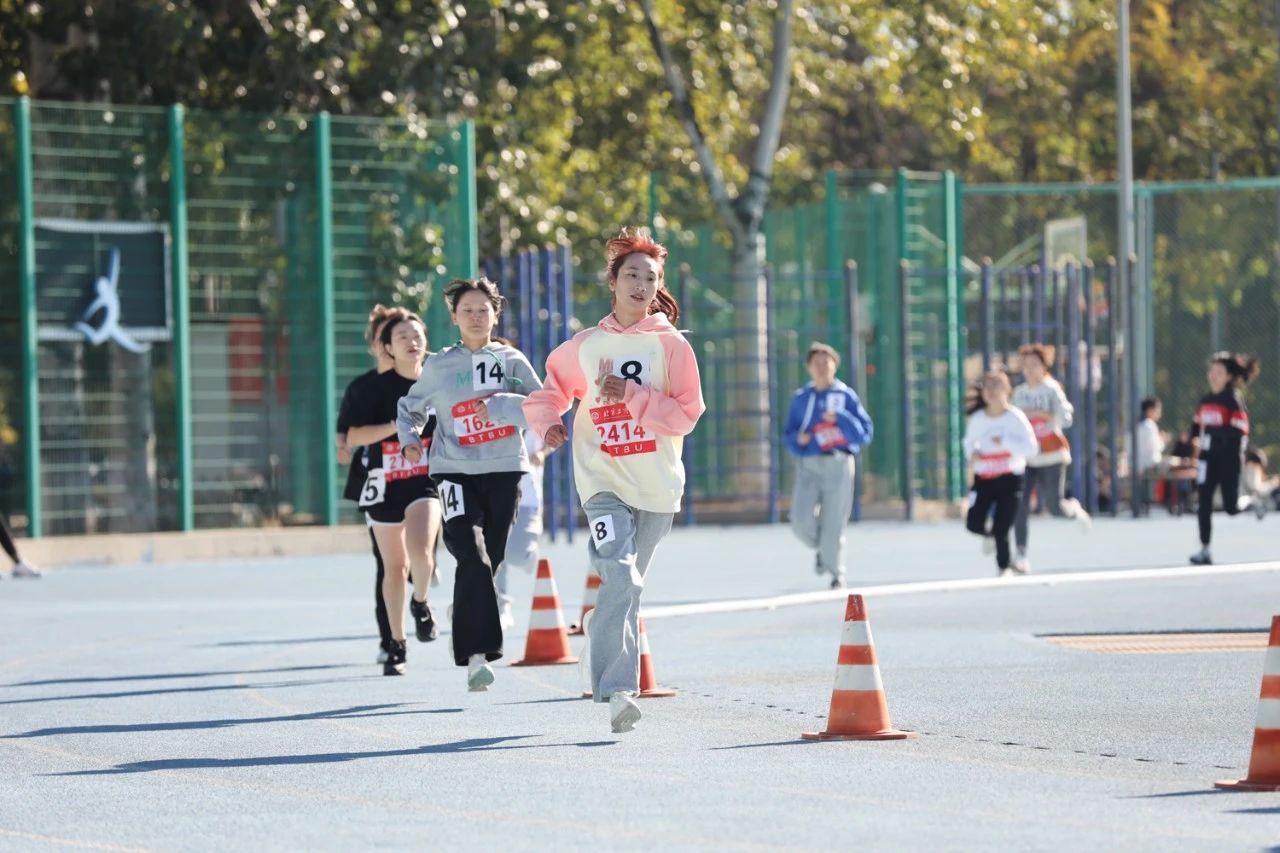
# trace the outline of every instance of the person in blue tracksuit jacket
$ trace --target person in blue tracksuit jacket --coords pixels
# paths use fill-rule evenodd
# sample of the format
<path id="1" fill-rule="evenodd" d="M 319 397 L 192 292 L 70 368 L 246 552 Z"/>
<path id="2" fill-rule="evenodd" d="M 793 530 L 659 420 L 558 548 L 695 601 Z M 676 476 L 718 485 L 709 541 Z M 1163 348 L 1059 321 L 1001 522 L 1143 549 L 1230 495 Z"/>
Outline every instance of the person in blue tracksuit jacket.
<path id="1" fill-rule="evenodd" d="M 812 380 L 793 395 L 785 431 L 786 446 L 796 458 L 795 480 L 790 516 L 792 531 L 808 547 L 816 550 L 815 570 L 819 575 L 830 574 L 832 589 L 845 585 L 844 551 L 846 526 L 853 503 L 854 455 L 873 440 L 873 424 L 855 391 L 836 377 L 841 357 L 832 346 L 815 342 L 810 346 L 805 363 Z"/>

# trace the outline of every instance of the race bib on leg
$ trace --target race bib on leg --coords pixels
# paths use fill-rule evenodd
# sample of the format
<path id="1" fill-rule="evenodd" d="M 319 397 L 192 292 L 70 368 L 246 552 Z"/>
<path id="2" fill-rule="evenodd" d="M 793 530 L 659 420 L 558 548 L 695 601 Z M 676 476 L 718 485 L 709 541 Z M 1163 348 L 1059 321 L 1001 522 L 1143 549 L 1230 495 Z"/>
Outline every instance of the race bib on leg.
<path id="1" fill-rule="evenodd" d="M 443 508 L 443 516 L 446 521 L 450 520 L 465 513 L 465 501 L 464 490 L 460 484 L 442 479 L 438 486 L 438 492 Z"/>
<path id="2" fill-rule="evenodd" d="M 614 541 L 616 537 L 612 514 L 595 518 L 590 521 L 590 528 L 593 543 L 598 546 Z"/>

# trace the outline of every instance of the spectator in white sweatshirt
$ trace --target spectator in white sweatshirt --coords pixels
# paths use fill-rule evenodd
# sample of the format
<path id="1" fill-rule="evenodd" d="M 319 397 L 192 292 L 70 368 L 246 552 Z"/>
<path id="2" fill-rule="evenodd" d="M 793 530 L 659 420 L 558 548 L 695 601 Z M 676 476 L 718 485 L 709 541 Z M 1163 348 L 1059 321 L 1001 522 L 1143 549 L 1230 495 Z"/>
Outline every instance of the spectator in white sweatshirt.
<path id="1" fill-rule="evenodd" d="M 994 540 L 998 569 L 1001 576 L 1008 574 L 1011 569 L 1022 572 L 1012 565 L 1008 534 L 1017 514 L 1028 458 L 1037 452 L 1038 442 L 1031 424 L 1023 413 L 1009 404 L 1011 385 L 1004 370 L 995 369 L 985 374 L 980 387 L 980 401 L 971 408 L 963 444 L 966 455 L 972 462 L 974 477 L 966 522 L 968 531 Z M 993 521 L 988 528 L 988 517 Z"/>

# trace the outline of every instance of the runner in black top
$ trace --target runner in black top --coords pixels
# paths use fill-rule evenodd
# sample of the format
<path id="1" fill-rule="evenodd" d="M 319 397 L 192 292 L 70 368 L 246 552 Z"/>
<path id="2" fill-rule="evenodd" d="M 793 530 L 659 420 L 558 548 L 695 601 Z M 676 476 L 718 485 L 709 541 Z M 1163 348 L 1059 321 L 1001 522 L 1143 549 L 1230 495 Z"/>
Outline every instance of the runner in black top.
<path id="1" fill-rule="evenodd" d="M 395 422 L 398 401 L 416 381 L 427 353 L 426 330 L 420 319 L 406 311 L 389 316 L 378 339 L 394 360 L 395 368 L 369 381 L 357 397 L 347 436 L 350 446 L 363 446 L 368 470 L 359 498 L 385 563 L 384 593 L 392 637 L 384 675 L 402 675 L 405 667 L 404 582 L 411 576 L 415 584 L 411 608 L 419 641 L 433 640 L 438 634 L 426 597 L 435 568 L 434 547 L 441 525 L 441 509 L 427 464 L 409 464 L 400 454 Z M 434 432 L 434 417 L 427 423 L 427 431 Z"/>
<path id="2" fill-rule="evenodd" d="M 1209 548 L 1211 537 L 1211 522 L 1215 492 L 1221 487 L 1224 512 L 1234 516 L 1244 508 L 1239 501 L 1240 474 L 1250 429 L 1248 412 L 1238 390 L 1257 375 L 1259 367 L 1257 358 L 1222 351 L 1212 357 L 1207 375 L 1211 391 L 1202 398 L 1193 419 L 1191 432 L 1196 438 L 1198 458 L 1198 518 L 1201 550 L 1189 558 L 1193 564 L 1206 565 L 1212 562 Z"/>
<path id="3" fill-rule="evenodd" d="M 351 413 L 364 405 L 359 400 L 370 380 L 394 368 L 394 361 L 383 347 L 378 339 L 385 323 L 392 310 L 381 304 L 376 304 L 370 313 L 365 332 L 366 345 L 375 362 L 375 367 L 352 380 L 345 390 L 338 415 L 336 440 L 339 459 L 343 464 L 350 463 L 347 481 L 343 495 L 346 500 L 357 503 L 367 475 L 367 467 L 364 449 L 358 446 L 352 451 L 348 444 L 346 432 L 351 428 Z M 368 532 L 376 564 L 375 595 L 375 615 L 380 641 L 377 662 L 381 664 L 386 662 L 393 639 L 382 590 L 384 582 L 384 564 L 371 526 Z"/>

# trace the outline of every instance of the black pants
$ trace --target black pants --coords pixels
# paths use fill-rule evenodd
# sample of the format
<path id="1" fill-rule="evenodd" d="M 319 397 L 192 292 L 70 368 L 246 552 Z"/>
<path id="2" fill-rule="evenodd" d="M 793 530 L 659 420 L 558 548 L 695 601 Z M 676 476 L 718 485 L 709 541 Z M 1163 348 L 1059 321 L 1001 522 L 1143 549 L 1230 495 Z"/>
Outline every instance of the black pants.
<path id="1" fill-rule="evenodd" d="M 1016 518 L 1023 485 L 1023 475 L 1007 474 L 996 478 L 974 480 L 966 522 L 967 529 L 975 534 L 993 536 L 996 544 L 997 564 L 1000 569 L 1008 568 L 1010 564 L 1009 532 Z M 991 527 L 987 529 L 987 518 L 993 507 L 995 511 Z"/>
<path id="2" fill-rule="evenodd" d="M 454 592 L 452 627 L 453 650 L 456 664 L 464 667 L 473 654 L 483 654 L 491 661 L 502 658 L 503 638 L 493 574 L 505 558 L 505 548 L 517 508 L 520 471 L 474 475 L 452 474 L 434 476 L 444 508 L 444 543 L 457 564 Z"/>
<path id="3" fill-rule="evenodd" d="M 13 533 L 4 515 L 0 513 L 0 546 L 15 564 L 21 561 L 16 546 Z"/>
<path id="4" fill-rule="evenodd" d="M 384 649 L 388 649 L 392 636 L 388 614 L 383 592 L 383 584 L 385 572 L 384 564 L 372 527 L 369 531 L 373 553 L 376 563 L 375 606 L 375 614 L 381 643 Z"/>
<path id="5" fill-rule="evenodd" d="M 1241 463 L 1237 460 L 1225 461 L 1211 458 L 1206 461 L 1206 470 L 1204 480 L 1198 484 L 1198 504 L 1197 511 L 1201 544 L 1208 547 L 1211 539 L 1214 492 L 1221 487 L 1224 511 L 1229 515 L 1237 515 L 1240 511 L 1238 504 Z"/>

